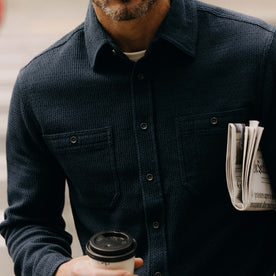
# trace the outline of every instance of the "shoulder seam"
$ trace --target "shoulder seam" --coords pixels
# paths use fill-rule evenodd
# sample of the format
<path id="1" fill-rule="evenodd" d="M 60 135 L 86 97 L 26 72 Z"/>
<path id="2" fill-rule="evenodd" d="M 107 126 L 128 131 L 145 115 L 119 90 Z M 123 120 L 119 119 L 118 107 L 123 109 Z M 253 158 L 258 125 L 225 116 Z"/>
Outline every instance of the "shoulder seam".
<path id="1" fill-rule="evenodd" d="M 49 48 L 45 50 L 41 53 L 36 56 L 27 64 L 20 70 L 22 70 L 30 65 L 33 61 L 47 53 L 62 46 L 68 42 L 72 37 L 73 36 L 77 33 L 83 30 L 83 27 L 84 23 L 82 23 L 77 29 L 72 32 L 68 38 L 63 41 L 61 41 L 56 45 L 54 46 L 50 46 Z"/>
<path id="2" fill-rule="evenodd" d="M 276 27 L 268 23 L 264 22 L 273 28 L 274 30 L 266 28 L 266 27 L 254 22 L 248 21 L 250 20 L 246 20 L 230 17 L 232 16 L 228 16 L 220 14 L 213 10 L 205 9 L 198 6 L 197 8 L 199 12 L 200 11 L 205 12 L 213 15 L 217 17 L 226 19 L 238 22 L 240 22 L 248 24 L 259 27 L 264 30 L 271 33 L 275 33 L 276 29 Z M 233 10 L 232 12 L 234 12 Z M 248 16 L 250 16 L 249 14 Z"/>

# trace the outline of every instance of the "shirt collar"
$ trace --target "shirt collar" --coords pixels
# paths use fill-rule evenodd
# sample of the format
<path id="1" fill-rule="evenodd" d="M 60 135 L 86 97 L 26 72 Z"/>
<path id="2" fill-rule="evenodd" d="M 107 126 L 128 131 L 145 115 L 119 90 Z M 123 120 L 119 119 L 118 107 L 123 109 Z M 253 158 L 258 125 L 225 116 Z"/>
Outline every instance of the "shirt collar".
<path id="1" fill-rule="evenodd" d="M 169 11 L 166 17 L 162 23 L 156 35 L 156 38 L 162 38 L 166 40 L 187 54 L 191 56 L 195 56 L 195 52 L 197 36 L 197 9 L 196 4 L 194 0 L 171 0 L 171 6 Z"/>
<path id="2" fill-rule="evenodd" d="M 195 0 L 172 0 L 170 9 L 155 36 L 154 40 L 163 39 L 169 42 L 190 56 L 195 56 L 195 52 L 197 36 L 197 12 Z M 110 36 L 104 29 L 97 18 L 92 4 L 90 0 L 84 27 L 86 48 L 91 66 L 94 67 L 100 52 L 104 47 L 109 47 L 110 51 L 115 48 L 116 50 L 116 45 Z"/>
<path id="3" fill-rule="evenodd" d="M 90 63 L 92 67 L 94 67 L 99 51 L 106 45 L 112 45 L 113 42 L 112 39 L 104 29 L 98 20 L 92 4 L 92 1 L 90 0 L 88 9 L 84 25 L 85 43 L 89 60 Z"/>

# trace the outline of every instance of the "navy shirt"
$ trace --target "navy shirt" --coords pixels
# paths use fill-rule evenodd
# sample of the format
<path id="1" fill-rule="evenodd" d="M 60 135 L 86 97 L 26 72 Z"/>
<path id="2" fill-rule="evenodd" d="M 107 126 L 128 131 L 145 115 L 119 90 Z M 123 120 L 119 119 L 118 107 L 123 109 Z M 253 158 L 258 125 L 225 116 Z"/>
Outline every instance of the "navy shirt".
<path id="1" fill-rule="evenodd" d="M 259 20 L 192 0 L 173 0 L 169 11 L 146 52 L 145 56 L 136 63 L 129 60 L 120 50 L 98 22 L 91 3 L 84 23 L 33 60 L 20 71 L 11 101 L 7 138 L 8 181 L 9 205 L 0 228 L 15 264 L 15 275 L 33 275 L 46 276 L 53 275 L 59 265 L 70 259 L 71 236 L 65 232 L 62 216 L 65 180 L 68 182 L 74 219 L 82 248 L 94 233 L 105 230 L 125 231 L 135 237 L 138 243 L 137 256 L 144 258 L 144 266 L 136 271 L 141 275 L 197 276 L 201 275 L 226 276 L 272 276 L 276 269 L 276 215 L 275 211 L 257 212 L 239 212 L 233 208 L 227 189 L 225 173 L 227 126 L 229 122 L 247 123 L 249 119 L 258 119 L 265 128 L 262 149 L 271 177 L 272 184 L 275 189 L 276 147 L 275 142 L 276 50 L 275 27 Z"/>

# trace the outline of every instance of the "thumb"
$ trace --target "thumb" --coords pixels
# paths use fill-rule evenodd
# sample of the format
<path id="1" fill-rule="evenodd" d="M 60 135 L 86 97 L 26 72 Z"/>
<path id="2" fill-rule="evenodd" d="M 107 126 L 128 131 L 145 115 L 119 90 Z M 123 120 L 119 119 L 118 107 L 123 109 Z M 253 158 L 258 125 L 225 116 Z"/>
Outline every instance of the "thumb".
<path id="1" fill-rule="evenodd" d="M 135 269 L 136 269 L 140 268 L 143 264 L 143 259 L 141 258 L 135 258 Z"/>

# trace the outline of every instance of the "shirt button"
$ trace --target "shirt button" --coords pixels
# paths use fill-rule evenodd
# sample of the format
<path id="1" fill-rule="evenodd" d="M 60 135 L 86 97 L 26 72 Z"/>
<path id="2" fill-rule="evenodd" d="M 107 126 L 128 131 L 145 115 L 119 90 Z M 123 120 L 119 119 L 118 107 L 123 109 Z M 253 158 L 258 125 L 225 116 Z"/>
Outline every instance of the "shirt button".
<path id="1" fill-rule="evenodd" d="M 143 81 L 145 77 L 143 73 L 138 73 L 137 75 L 137 79 L 141 81 L 142 79 Z"/>
<path id="2" fill-rule="evenodd" d="M 212 117 L 210 120 L 211 124 L 214 125 L 218 124 L 218 118 L 216 117 Z"/>
<path id="3" fill-rule="evenodd" d="M 154 276 L 161 276 L 162 275 L 161 272 L 155 272 Z"/>
<path id="4" fill-rule="evenodd" d="M 146 176 L 146 178 L 148 181 L 152 181 L 153 179 L 153 175 L 150 173 L 149 172 Z"/>
<path id="5" fill-rule="evenodd" d="M 77 137 L 76 136 L 72 136 L 71 138 L 70 136 L 70 140 L 71 144 L 76 144 L 77 142 Z"/>
<path id="6" fill-rule="evenodd" d="M 117 55 L 117 53 L 115 49 L 112 49 L 112 53 L 113 55 Z"/>
<path id="7" fill-rule="evenodd" d="M 155 229 L 159 229 L 160 225 L 158 221 L 154 221 L 156 222 L 153 222 L 153 228 Z"/>
<path id="8" fill-rule="evenodd" d="M 146 123 L 142 123 L 141 122 L 140 127 L 142 130 L 147 130 L 148 126 L 148 124 Z"/>

